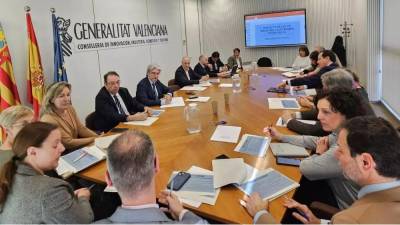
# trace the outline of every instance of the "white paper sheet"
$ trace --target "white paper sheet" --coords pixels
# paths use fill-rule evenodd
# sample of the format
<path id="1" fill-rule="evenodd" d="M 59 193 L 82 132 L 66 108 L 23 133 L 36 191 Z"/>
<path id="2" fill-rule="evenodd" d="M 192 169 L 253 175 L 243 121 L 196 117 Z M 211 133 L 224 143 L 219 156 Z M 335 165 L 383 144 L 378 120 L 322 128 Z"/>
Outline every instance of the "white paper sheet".
<path id="1" fill-rule="evenodd" d="M 128 125 L 145 126 L 151 126 L 154 122 L 158 120 L 158 117 L 148 117 L 146 120 L 142 121 L 136 121 L 124 122 L 124 124 Z"/>
<path id="2" fill-rule="evenodd" d="M 218 79 L 209 79 L 209 82 L 212 83 L 220 83 L 220 79 L 216 78 Z"/>
<path id="3" fill-rule="evenodd" d="M 287 126 L 287 123 L 283 123 L 283 121 L 282 117 L 279 117 L 276 123 L 276 126 L 285 127 Z M 311 120 L 305 120 L 297 119 L 298 121 L 306 124 L 314 125 L 318 122 L 317 121 Z"/>
<path id="4" fill-rule="evenodd" d="M 221 87 L 225 87 L 229 88 L 233 87 L 233 84 L 231 83 L 222 83 L 218 86 Z"/>
<path id="5" fill-rule="evenodd" d="M 194 86 L 197 87 L 195 86 L 204 87 L 208 87 L 213 85 L 208 81 L 204 82 L 200 82 L 199 84 L 192 85 Z"/>
<path id="6" fill-rule="evenodd" d="M 185 105 L 184 101 L 182 97 L 173 97 L 171 103 L 166 105 L 161 106 L 160 108 L 178 107 L 180 107 L 185 106 Z"/>
<path id="7" fill-rule="evenodd" d="M 213 134 L 211 138 L 212 141 L 216 141 L 233 143 L 237 143 L 241 131 L 241 127 L 231 126 L 218 125 Z"/>
<path id="8" fill-rule="evenodd" d="M 295 77 L 299 75 L 299 73 L 288 72 L 284 72 L 283 74 L 282 72 L 282 75 L 290 78 Z"/>
<path id="9" fill-rule="evenodd" d="M 199 86 L 185 86 L 179 90 L 186 91 L 203 91 L 207 89 L 207 87 Z"/>
<path id="10" fill-rule="evenodd" d="M 269 109 L 300 109 L 300 106 L 297 101 L 296 98 L 268 98 L 268 101 Z M 291 101 L 296 105 L 293 107 L 284 107 L 282 101 Z"/>
<path id="11" fill-rule="evenodd" d="M 271 143 L 270 146 L 274 155 L 276 156 L 289 157 L 305 157 L 309 156 L 309 154 L 305 148 L 287 143 Z"/>
<path id="12" fill-rule="evenodd" d="M 198 98 L 188 99 L 185 101 L 194 102 L 206 102 L 211 98 L 209 97 L 196 97 Z"/>
<path id="13" fill-rule="evenodd" d="M 96 138 L 95 140 L 95 144 L 98 148 L 103 149 L 103 150 L 108 148 L 108 147 L 114 139 L 118 137 L 118 136 L 122 134 L 116 134 L 114 135 L 107 136 Z"/>
<path id="14" fill-rule="evenodd" d="M 243 158 L 233 158 L 231 159 L 216 159 L 212 161 L 212 165 L 214 174 L 214 188 L 218 188 L 229 184 L 233 184 L 237 183 L 238 184 L 242 183 L 245 179 L 247 174 L 246 172 L 245 165 Z"/>
<path id="15" fill-rule="evenodd" d="M 294 70 L 292 68 L 278 67 L 272 67 L 272 69 L 278 70 L 282 72 L 286 72 Z"/>

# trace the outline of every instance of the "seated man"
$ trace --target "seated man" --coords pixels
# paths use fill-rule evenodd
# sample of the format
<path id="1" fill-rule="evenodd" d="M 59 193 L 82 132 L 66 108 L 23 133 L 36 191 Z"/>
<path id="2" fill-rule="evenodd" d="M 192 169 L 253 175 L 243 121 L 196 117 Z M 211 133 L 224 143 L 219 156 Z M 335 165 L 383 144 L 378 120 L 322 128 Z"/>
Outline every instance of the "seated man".
<path id="1" fill-rule="evenodd" d="M 215 73 L 227 71 L 227 69 L 224 64 L 220 59 L 220 55 L 219 52 L 216 51 L 212 53 L 211 57 L 208 58 L 208 62 L 211 66 L 210 71 Z"/>
<path id="2" fill-rule="evenodd" d="M 278 87 L 282 88 L 286 86 L 286 85 L 297 86 L 301 86 L 305 85 L 308 89 L 314 88 L 318 89 L 322 89 L 322 85 L 321 76 L 325 73 L 337 68 L 338 68 L 338 64 L 336 62 L 336 58 L 333 52 L 329 50 L 325 50 L 319 54 L 318 61 L 318 65 L 320 69 L 316 74 L 292 79 L 291 80 L 287 80 L 279 84 Z"/>
<path id="3" fill-rule="evenodd" d="M 400 164 L 398 163 L 400 159 L 400 139 L 399 135 L 389 122 L 381 118 L 371 117 L 356 117 L 346 122 L 346 123 L 339 133 L 338 142 L 339 147 L 335 154 L 343 171 L 344 175 L 362 187 L 358 194 L 358 199 L 348 208 L 338 213 L 333 216 L 331 222 L 335 224 L 396 224 L 400 223 Z M 259 194 L 253 193 L 247 201 L 246 207 L 257 223 L 276 223 L 271 215 L 266 211 L 267 203 L 261 200 Z M 291 214 L 303 223 L 312 224 L 320 224 L 321 220 L 310 211 L 306 205 L 300 204 L 293 200 L 288 200 L 283 204 L 289 208 L 295 208 L 300 212 Z"/>
<path id="4" fill-rule="evenodd" d="M 159 166 L 159 161 L 154 149 L 152 142 L 149 136 L 143 132 L 138 130 L 132 130 L 124 133 L 113 141 L 109 147 L 107 153 L 107 162 L 108 172 L 106 175 L 106 180 L 109 186 L 113 186 L 117 189 L 122 201 L 122 205 L 114 213 L 111 217 L 96 222 L 101 224 L 108 223 L 116 223 L 121 224 L 138 223 L 143 224 L 147 223 L 151 224 L 166 223 L 182 223 L 186 224 L 193 223 L 208 223 L 193 213 L 184 209 L 176 196 L 167 191 L 162 192 L 159 201 L 164 204 L 169 205 L 168 209 L 164 208 L 160 208 L 156 201 L 156 183 L 155 178 L 160 169 Z M 175 220 L 174 222 L 166 216 L 164 211 L 168 211 Z"/>
<path id="5" fill-rule="evenodd" d="M 132 98 L 127 88 L 120 87 L 120 78 L 118 74 L 114 71 L 110 71 L 104 75 L 104 81 L 105 85 L 100 90 L 96 97 L 95 104 L 95 122 L 96 130 L 107 132 L 121 122 L 124 122 L 138 120 L 146 120 L 148 116 L 148 113 L 151 113 L 151 109 L 142 105 Z"/>
<path id="6" fill-rule="evenodd" d="M 233 48 L 233 55 L 228 58 L 228 64 L 227 64 L 230 70 L 231 69 L 233 68 L 233 66 L 237 65 L 239 70 L 240 69 L 244 68 L 243 67 L 242 58 L 240 56 L 240 50 L 239 48 L 235 48 L 234 50 Z"/>
<path id="7" fill-rule="evenodd" d="M 207 57 L 204 55 L 200 55 L 199 59 L 199 63 L 195 66 L 194 71 L 196 73 L 202 76 L 206 76 L 207 75 L 210 77 L 225 77 L 229 76 L 229 73 L 225 72 L 215 72 L 211 71 L 210 67 L 212 67 L 209 63 L 208 65 Z"/>
<path id="8" fill-rule="evenodd" d="M 190 66 L 190 57 L 186 56 L 182 58 L 182 65 L 176 70 L 175 75 L 175 82 L 181 87 L 183 87 L 189 85 L 198 84 L 202 81 L 204 81 L 208 80 L 209 76 L 208 75 L 204 76 L 201 76 L 195 72 L 194 72 Z"/>
<path id="9" fill-rule="evenodd" d="M 154 64 L 150 64 L 147 68 L 147 73 L 146 77 L 139 82 L 137 86 L 136 97 L 138 101 L 147 106 L 158 106 L 168 104 L 171 102 L 173 93 L 171 89 L 166 86 L 159 80 L 159 76 L 161 71 L 160 66 Z"/>

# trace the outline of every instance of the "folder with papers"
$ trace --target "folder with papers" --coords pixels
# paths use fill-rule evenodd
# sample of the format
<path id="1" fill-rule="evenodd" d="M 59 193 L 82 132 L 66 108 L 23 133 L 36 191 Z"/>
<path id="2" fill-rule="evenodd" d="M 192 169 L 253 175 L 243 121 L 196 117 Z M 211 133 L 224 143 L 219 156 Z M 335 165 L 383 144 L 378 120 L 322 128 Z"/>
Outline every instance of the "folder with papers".
<path id="1" fill-rule="evenodd" d="M 56 171 L 59 175 L 65 178 L 71 175 L 81 171 L 101 161 L 106 158 L 106 153 L 101 150 L 95 146 L 91 146 L 89 147 L 85 147 L 74 151 L 59 158 L 59 165 L 57 166 Z"/>
<path id="2" fill-rule="evenodd" d="M 244 134 L 241 139 L 239 143 L 234 150 L 235 151 L 252 155 L 258 157 L 264 157 L 268 149 L 271 139 L 267 137 L 263 136 L 259 136 L 247 134 Z"/>

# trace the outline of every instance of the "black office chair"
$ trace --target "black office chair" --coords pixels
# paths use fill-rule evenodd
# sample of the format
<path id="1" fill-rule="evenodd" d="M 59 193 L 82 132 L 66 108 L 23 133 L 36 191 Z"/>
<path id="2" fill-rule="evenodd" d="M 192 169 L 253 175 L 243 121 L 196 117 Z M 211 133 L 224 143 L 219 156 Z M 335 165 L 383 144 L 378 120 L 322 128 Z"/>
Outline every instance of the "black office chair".
<path id="1" fill-rule="evenodd" d="M 270 58 L 266 57 L 261 57 L 263 58 L 260 58 L 257 62 L 258 67 L 272 67 L 272 62 Z"/>
<path id="2" fill-rule="evenodd" d="M 168 81 L 168 87 L 174 92 L 180 89 L 180 86 L 176 84 L 175 79 L 172 79 Z"/>
<path id="3" fill-rule="evenodd" d="M 98 133 L 100 132 L 96 131 L 95 123 L 95 119 L 96 115 L 95 112 L 93 112 L 89 114 L 85 119 L 85 123 L 86 127 L 97 133 Z"/>

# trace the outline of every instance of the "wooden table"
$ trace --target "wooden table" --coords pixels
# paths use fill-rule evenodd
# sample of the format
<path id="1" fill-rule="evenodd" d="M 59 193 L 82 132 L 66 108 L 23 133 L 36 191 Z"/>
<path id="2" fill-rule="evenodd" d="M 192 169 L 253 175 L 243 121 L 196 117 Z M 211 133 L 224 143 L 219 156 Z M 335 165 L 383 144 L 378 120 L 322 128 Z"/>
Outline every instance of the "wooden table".
<path id="1" fill-rule="evenodd" d="M 173 108 L 168 108 L 151 127 L 119 125 L 119 127 L 126 127 L 139 129 L 147 133 L 151 137 L 160 160 L 161 171 L 156 175 L 156 185 L 157 193 L 164 189 L 173 170 L 187 170 L 193 165 L 212 170 L 211 161 L 220 154 L 225 154 L 231 158 L 243 158 L 245 162 L 259 169 L 271 167 L 279 171 L 297 182 L 300 180 L 301 175 L 297 167 L 277 165 L 270 150 L 265 158 L 259 158 L 232 151 L 237 144 L 209 141 L 215 129 L 217 121 L 224 120 L 229 125 L 242 127 L 241 135 L 246 134 L 263 135 L 262 129 L 268 125 L 275 124 L 282 111 L 278 110 L 268 110 L 267 97 L 286 96 L 265 91 L 270 87 L 275 86 L 283 79 L 279 72 L 266 68 L 259 68 L 257 76 L 250 76 L 245 72 L 241 73 L 242 81 L 242 93 L 232 93 L 232 88 L 219 88 L 217 83 L 198 94 L 200 96 L 208 96 L 212 98 L 206 103 L 199 103 L 202 129 L 199 134 L 187 134 L 183 113 L 183 107 Z M 214 206 L 203 204 L 198 208 L 187 207 L 201 216 L 225 223 L 236 223 L 247 224 L 252 223 L 252 219 L 239 203 L 239 199 L 243 198 L 244 194 L 238 189 L 234 187 L 223 187 Z M 98 182 L 105 182 L 104 175 L 107 167 L 104 161 L 80 173 L 79 176 Z M 282 204 L 284 198 L 280 197 L 270 202 L 269 210 L 277 221 L 282 220 L 285 210 Z M 218 117 L 213 115 L 211 104 L 214 100 L 218 101 Z M 224 93 L 230 93 L 229 106 L 225 106 L 224 99 Z M 185 91 L 177 91 L 176 96 L 188 97 Z M 293 133 L 284 128 L 278 128 L 281 132 L 289 134 Z M 221 79 L 221 83 L 232 83 L 231 79 Z M 291 191 L 287 196 L 291 197 L 295 191 Z"/>

